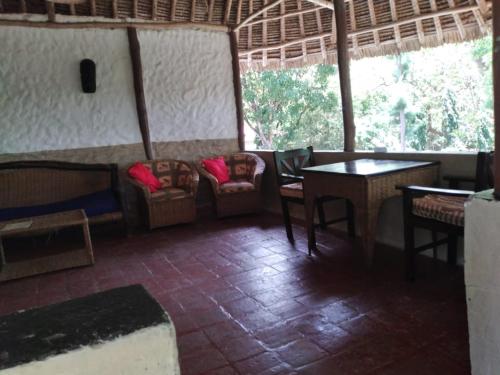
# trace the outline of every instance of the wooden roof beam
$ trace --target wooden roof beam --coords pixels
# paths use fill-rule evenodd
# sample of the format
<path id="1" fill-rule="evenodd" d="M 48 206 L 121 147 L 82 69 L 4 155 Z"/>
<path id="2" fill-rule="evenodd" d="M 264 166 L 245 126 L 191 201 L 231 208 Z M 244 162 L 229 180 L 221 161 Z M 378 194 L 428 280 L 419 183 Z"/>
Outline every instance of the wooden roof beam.
<path id="1" fill-rule="evenodd" d="M 354 0 L 349 0 L 349 10 L 351 26 L 351 32 L 353 32 L 357 30 L 356 22 L 354 6 Z M 358 43 L 357 36 L 353 33 L 351 36 L 353 48 L 354 52 L 357 53 L 358 47 Z M 335 14 L 337 25 L 338 21 L 337 17 Z M 337 33 L 338 31 L 338 25 L 337 26 Z M 337 39 L 339 36 L 338 34 Z"/>
<path id="2" fill-rule="evenodd" d="M 253 45 L 253 27 L 249 25 L 247 33 L 247 43 L 248 49 L 251 49 Z M 248 0 L 249 12 L 251 15 L 253 11 L 253 0 Z M 249 67 L 251 65 L 252 57 L 251 53 L 247 53 L 247 63 Z M 235 32 L 238 29 L 234 29 Z"/>
<path id="3" fill-rule="evenodd" d="M 281 13 L 281 10 L 279 16 L 276 16 L 270 17 L 254 20 L 246 24 L 245 26 L 247 26 L 259 24 L 265 22 L 278 21 L 282 19 L 284 20 L 285 19 L 289 17 L 296 16 L 300 14 L 303 14 L 315 12 L 323 8 L 319 6 L 314 6 L 314 7 L 306 9 L 299 10 L 286 13 Z M 284 2 L 283 2 L 279 5 L 283 7 L 284 7 Z"/>
<path id="4" fill-rule="evenodd" d="M 335 29 L 333 33 L 325 32 L 321 34 L 312 35 L 278 44 L 272 45 L 265 48 L 261 47 L 257 47 L 246 51 L 240 51 L 240 55 L 245 55 L 249 53 L 254 53 L 261 52 L 265 49 L 270 50 L 285 48 L 294 45 L 326 37 L 336 38 Z M 424 14 L 403 20 L 398 21 L 359 30 L 352 32 L 348 32 L 348 35 L 359 35 L 376 31 L 392 28 L 396 25 L 401 26 L 407 24 L 416 22 L 418 20 L 422 20 L 435 17 L 436 15 L 428 13 L 430 14 Z M 470 6 L 458 7 L 453 10 L 455 12 L 469 12 L 475 9 L 479 9 L 477 5 L 472 5 Z M 449 10 L 444 10 L 437 13 L 437 16 L 449 15 L 450 14 Z M 392 41 L 380 42 L 381 45 L 387 45 L 393 43 Z M 331 24 L 335 24 L 333 20 Z"/>
<path id="5" fill-rule="evenodd" d="M 384 24 L 380 24 L 376 26 L 359 30 L 354 31 L 349 33 L 349 35 L 358 35 L 370 32 L 383 30 L 388 28 L 392 28 L 396 26 L 400 26 L 416 22 L 417 21 L 431 18 L 440 20 L 439 19 L 440 16 L 453 15 L 451 14 L 458 13 L 469 12 L 478 9 L 478 5 L 470 5 L 466 6 L 463 6 L 452 9 L 448 9 L 426 14 L 422 14 L 418 16 L 413 17 Z M 440 27 L 441 33 L 442 35 L 442 30 Z"/>
<path id="6" fill-rule="evenodd" d="M 280 43 L 285 43 L 286 37 L 286 31 L 285 14 L 286 10 L 284 1 L 280 4 L 280 13 L 281 17 L 280 18 Z M 283 67 L 285 66 L 286 55 L 286 51 L 285 48 L 280 48 L 280 66 Z"/>
<path id="7" fill-rule="evenodd" d="M 95 0 L 89 0 L 89 4 L 90 14 L 91 16 L 95 17 L 97 13 L 96 10 L 96 4 Z"/>
<path id="8" fill-rule="evenodd" d="M 436 15 L 433 18 L 437 36 L 438 36 L 438 40 L 441 42 L 445 41 L 444 40 L 443 32 L 441 22 L 438 15 Z M 430 0 L 431 9 L 434 14 L 436 14 L 438 11 L 436 0 Z"/>
<path id="9" fill-rule="evenodd" d="M 19 3 L 19 9 L 20 13 L 27 13 L 27 9 L 26 0 L 20 0 Z"/>
<path id="10" fill-rule="evenodd" d="M 334 7 L 332 2 L 327 0 L 306 0 L 309 1 L 311 3 L 318 5 L 322 7 L 327 8 L 333 10 L 334 10 Z"/>
<path id="11" fill-rule="evenodd" d="M 242 6 L 242 0 L 238 0 L 237 10 L 236 17 L 236 24 L 238 24 L 241 22 Z M 235 34 L 238 44 L 239 42 L 239 31 L 236 31 Z"/>
<path id="12" fill-rule="evenodd" d="M 227 25 L 229 21 L 230 15 L 231 14 L 232 0 L 226 0 L 224 15 L 224 19 L 223 23 Z"/>
<path id="13" fill-rule="evenodd" d="M 269 23 L 265 22 L 262 25 L 262 44 L 263 46 L 267 46 L 267 40 L 268 24 Z M 262 51 L 262 63 L 264 67 L 267 66 L 267 50 Z M 267 11 L 262 12 L 264 19 L 267 15 Z M 263 0 L 264 2 L 263 1 L 264 6 L 267 5 L 267 0 Z"/>
<path id="14" fill-rule="evenodd" d="M 392 21 L 395 22 L 398 20 L 397 11 L 395 0 L 389 0 Z M 398 25 L 394 25 L 394 33 L 396 42 L 399 49 L 403 48 L 402 47 L 401 35 L 400 30 Z"/>
<path id="15" fill-rule="evenodd" d="M 466 38 L 466 34 L 464 26 L 459 14 L 455 13 L 456 14 L 453 14 L 454 21 L 457 26 L 460 35 L 462 39 L 465 39 Z M 450 8 L 455 8 L 456 6 L 455 1 L 453 0 L 448 0 L 448 4 Z"/>
<path id="16" fill-rule="evenodd" d="M 262 14 L 266 11 L 281 3 L 281 2 L 285 0 L 275 0 L 263 7 L 257 11 L 252 13 L 245 19 L 236 26 L 235 26 L 233 30 L 237 31 L 243 27 L 251 21 Z M 252 9 L 248 11 L 252 12 Z M 214 0 L 212 0 L 213 3 Z"/>
<path id="17" fill-rule="evenodd" d="M 320 38 L 320 48 L 323 60 L 323 62 L 326 62 L 327 58 L 327 53 L 325 44 L 325 40 L 322 38 Z M 318 31 L 321 35 L 323 32 L 323 28 L 320 11 L 318 10 L 315 12 L 316 16 L 316 21 L 318 29 Z"/>
<path id="18" fill-rule="evenodd" d="M 419 41 L 422 45 L 424 43 L 425 35 L 425 33 L 423 27 L 422 20 L 418 20 L 414 23 L 416 23 L 417 33 Z M 412 4 L 414 13 L 418 17 L 421 13 L 420 6 L 418 0 L 412 0 Z"/>
<path id="19" fill-rule="evenodd" d="M 305 36 L 305 31 L 303 15 L 299 13 L 298 18 L 299 16 L 299 24 L 300 34 L 303 39 Z M 307 47 L 306 42 L 301 42 L 303 62 L 304 61 L 305 63 L 307 60 Z M 302 0 L 297 0 L 297 8 L 298 10 L 302 10 Z"/>
<path id="20" fill-rule="evenodd" d="M 368 0 L 368 4 L 370 16 L 371 24 L 372 26 L 376 26 L 377 25 L 376 14 L 375 12 L 373 0 Z M 380 45 L 380 39 L 379 35 L 377 31 L 374 31 L 373 34 L 374 41 L 377 47 L 378 46 Z"/>

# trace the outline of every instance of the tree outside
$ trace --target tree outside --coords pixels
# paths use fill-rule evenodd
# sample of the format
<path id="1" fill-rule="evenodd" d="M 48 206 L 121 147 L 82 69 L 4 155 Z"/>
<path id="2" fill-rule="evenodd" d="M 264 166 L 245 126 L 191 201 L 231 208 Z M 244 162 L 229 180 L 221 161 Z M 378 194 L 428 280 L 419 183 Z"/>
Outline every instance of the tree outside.
<path id="1" fill-rule="evenodd" d="M 351 62 L 351 74 L 356 130 L 356 149 L 361 150 L 371 150 L 377 146 L 383 146 L 392 151 L 474 151 L 491 149 L 493 144 L 492 53 L 491 37 L 473 42 L 444 46 L 395 56 L 366 59 Z M 338 72 L 336 66 L 317 65 L 310 67 L 277 71 L 249 72 L 242 76 L 244 113 L 247 130 L 255 134 L 254 146 L 258 149 L 286 149 L 313 145 L 316 149 L 333 150 L 343 150 L 343 127 Z"/>

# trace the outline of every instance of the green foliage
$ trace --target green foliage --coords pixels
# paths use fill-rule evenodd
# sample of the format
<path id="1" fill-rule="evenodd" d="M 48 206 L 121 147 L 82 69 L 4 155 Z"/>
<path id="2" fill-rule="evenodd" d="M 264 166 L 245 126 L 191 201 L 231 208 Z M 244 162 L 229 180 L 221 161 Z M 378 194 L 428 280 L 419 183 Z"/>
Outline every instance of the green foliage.
<path id="1" fill-rule="evenodd" d="M 473 42 L 446 46 L 397 56 L 368 59 L 352 62 L 351 73 L 356 130 L 356 149 L 369 150 L 376 146 L 385 146 L 390 150 L 437 150 L 458 151 L 491 149 L 493 144 L 492 53 L 491 37 Z M 313 145 L 318 149 L 343 149 L 342 111 L 338 83 L 338 71 L 334 65 L 318 65 L 312 67 L 279 71 L 249 72 L 242 77 L 244 109 L 246 125 L 255 132 L 255 147 L 263 149 L 285 149 Z"/>

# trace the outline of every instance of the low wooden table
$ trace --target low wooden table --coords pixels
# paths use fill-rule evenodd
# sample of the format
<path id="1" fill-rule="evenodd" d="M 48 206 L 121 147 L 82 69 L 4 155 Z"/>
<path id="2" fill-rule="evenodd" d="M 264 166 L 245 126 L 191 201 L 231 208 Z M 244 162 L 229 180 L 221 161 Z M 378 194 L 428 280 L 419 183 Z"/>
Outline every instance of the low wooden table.
<path id="1" fill-rule="evenodd" d="M 59 213 L 7 221 L 0 222 L 0 281 L 4 281 L 68 268 L 93 264 L 94 260 L 87 216 L 83 210 L 73 210 Z M 7 262 L 3 244 L 3 240 L 8 237 L 21 237 L 55 232 L 62 229 L 72 227 L 81 227 L 84 239 L 84 246 L 81 248 L 68 250 L 60 253 L 14 262 Z M 31 221 L 31 225 L 28 227 L 10 229 L 7 227 L 17 224 Z"/>
<path id="2" fill-rule="evenodd" d="M 364 159 L 351 161 L 310 167 L 302 169 L 308 240 L 309 252 L 317 250 L 316 245 L 314 226 L 314 201 L 317 196 L 332 196 L 344 198 L 350 200 L 355 208 L 356 224 L 360 231 L 362 246 L 366 265 L 371 267 L 373 260 L 376 230 L 380 207 L 384 200 L 400 194 L 395 185 L 414 185 L 433 186 L 438 176 L 440 162 L 388 160 Z"/>

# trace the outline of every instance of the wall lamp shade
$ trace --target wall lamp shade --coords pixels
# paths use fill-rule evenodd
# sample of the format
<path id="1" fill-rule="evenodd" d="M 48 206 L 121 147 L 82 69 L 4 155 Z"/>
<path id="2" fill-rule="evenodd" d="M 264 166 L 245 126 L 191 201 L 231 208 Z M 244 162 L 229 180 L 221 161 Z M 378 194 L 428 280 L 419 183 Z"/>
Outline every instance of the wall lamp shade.
<path id="1" fill-rule="evenodd" d="M 80 73 L 81 79 L 82 89 L 84 93 L 96 93 L 96 66 L 95 62 L 89 59 L 83 59 L 80 63 Z"/>

